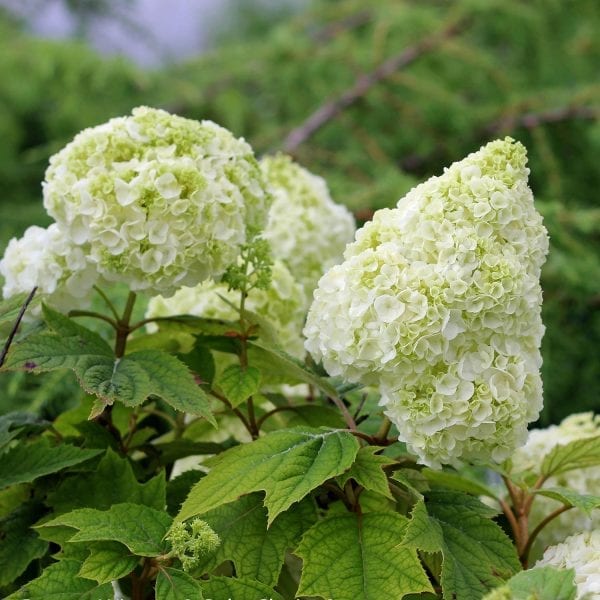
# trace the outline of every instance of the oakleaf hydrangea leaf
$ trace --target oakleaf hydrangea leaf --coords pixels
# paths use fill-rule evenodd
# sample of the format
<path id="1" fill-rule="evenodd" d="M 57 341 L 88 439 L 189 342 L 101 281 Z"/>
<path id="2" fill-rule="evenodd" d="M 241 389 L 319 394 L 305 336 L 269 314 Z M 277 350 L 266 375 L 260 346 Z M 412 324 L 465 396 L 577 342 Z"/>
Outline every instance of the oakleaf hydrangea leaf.
<path id="1" fill-rule="evenodd" d="M 234 564 L 236 573 L 239 577 L 254 579 L 268 585 L 275 585 L 284 561 L 286 548 L 293 548 L 299 541 L 305 530 L 314 523 L 316 516 L 315 508 L 310 500 L 300 502 L 278 516 L 267 529 L 267 513 L 260 494 L 249 494 L 236 501 L 216 508 L 203 515 L 204 519 L 220 537 L 221 544 L 215 553 L 209 556 L 198 565 L 198 572 L 209 572 L 225 561 L 230 560 Z"/>
<path id="2" fill-rule="evenodd" d="M 184 520 L 194 516 L 203 514 L 220 505 L 230 502 L 243 494 L 261 490 L 266 491 L 265 502 L 269 516 L 269 525 L 281 513 L 325 481 L 342 473 L 353 463 L 359 446 L 355 437 L 348 432 L 328 429 L 295 428 L 273 432 L 250 443 L 229 449 L 210 461 L 212 470 L 192 489 L 176 520 Z"/>
<path id="3" fill-rule="evenodd" d="M 235 407 L 247 400 L 251 396 L 259 391 L 261 380 L 261 372 L 256 368 L 251 366 L 245 367 L 234 364 L 229 366 L 221 373 L 216 382 L 232 405 Z"/>
<path id="4" fill-rule="evenodd" d="M 389 487 L 387 477 L 382 467 L 395 463 L 388 457 L 376 453 L 382 449 L 371 445 L 360 449 L 351 468 L 338 478 L 342 488 L 349 479 L 353 479 L 364 488 L 378 493 L 391 499 L 392 497 Z"/>
<path id="5" fill-rule="evenodd" d="M 600 436 L 596 436 L 573 441 L 565 445 L 556 445 L 545 457 L 542 464 L 542 475 L 547 476 L 556 476 L 571 470 L 600 465 Z"/>
<path id="6" fill-rule="evenodd" d="M 166 545 L 164 538 L 171 524 L 171 517 L 166 513 L 141 505 L 129 503 L 123 503 L 112 506 L 109 510 L 103 511 L 86 508 L 74 510 L 44 523 L 37 527 L 65 526 L 80 530 L 68 540 L 74 542 L 109 540 L 122 543 L 135 554 L 142 556 L 156 556 L 166 551 Z"/>
<path id="7" fill-rule="evenodd" d="M 45 568 L 41 575 L 10 596 L 6 600 L 88 600 L 97 600 L 101 598 L 111 598 L 115 595 L 111 584 L 98 585 L 95 581 L 79 577 L 78 572 L 81 564 L 78 560 L 64 559 Z"/>
<path id="8" fill-rule="evenodd" d="M 44 306 L 44 317 L 51 330 L 29 336 L 11 348 L 4 368 L 12 370 L 24 369 L 35 373 L 66 368 L 74 371 L 82 387 L 89 393 L 95 395 L 107 405 L 119 401 L 129 406 L 139 405 L 151 395 L 160 397 L 179 410 L 202 416 L 214 423 L 206 395 L 195 382 L 187 367 L 175 357 L 158 350 L 146 350 L 129 354 L 122 358 L 115 358 L 109 345 L 98 335 L 46 306 Z"/>
<path id="9" fill-rule="evenodd" d="M 577 589 L 574 583 L 574 571 L 570 569 L 566 570 L 549 567 L 537 567 L 517 574 L 499 589 L 506 592 L 506 597 L 512 600 L 575 600 L 577 593 Z M 499 590 L 487 595 L 484 600 L 492 600 Z"/>
<path id="10" fill-rule="evenodd" d="M 428 578 L 420 563 L 415 550 L 402 543 L 408 523 L 407 519 L 397 513 L 346 514 L 330 517 L 318 522 L 304 536 L 295 553 L 303 559 L 304 564 L 298 596 L 316 596 L 338 600 L 380 600 L 384 598 L 400 598 L 407 594 L 433 591 Z"/>
<path id="11" fill-rule="evenodd" d="M 213 577 L 206 581 L 202 581 L 202 591 L 206 600 L 218 600 L 227 598 L 231 598 L 237 600 L 255 600 L 259 599 L 280 600 L 284 600 L 281 595 L 265 584 L 249 579 L 242 578 L 218 577 Z"/>
<path id="12" fill-rule="evenodd" d="M 6 452 L 0 462 L 0 489 L 19 483 L 30 482 L 39 477 L 53 473 L 85 461 L 101 453 L 101 449 L 81 449 L 69 444 L 63 444 L 56 446 L 52 446 L 47 438 L 41 438 L 31 443 L 18 445 Z"/>
<path id="13" fill-rule="evenodd" d="M 97 581 L 98 584 L 108 583 L 126 576 L 135 568 L 141 558 L 132 554 L 122 543 L 108 541 L 106 542 L 96 542 L 89 545 L 90 553 L 83 563 L 79 572 L 79 576 Z"/>
<path id="14" fill-rule="evenodd" d="M 580 494 L 567 488 L 557 487 L 553 487 L 551 488 L 543 488 L 536 491 L 536 495 L 541 495 L 556 500 L 561 503 L 575 507 L 590 515 L 594 509 L 600 508 L 600 496 L 598 496 L 587 494 Z"/>
<path id="15" fill-rule="evenodd" d="M 502 583 L 505 579 L 521 568 L 513 544 L 499 526 L 490 519 L 496 512 L 471 496 L 452 492 L 430 492 L 426 503 L 419 501 L 413 510 L 404 541 L 407 545 L 429 553 L 441 552 L 443 557 L 441 579 L 444 599 L 471 600 L 476 597 L 482 597 L 486 592 Z"/>
<path id="16" fill-rule="evenodd" d="M 155 591 L 155 596 L 156 600 L 181 600 L 186 599 L 203 600 L 202 590 L 199 583 L 189 575 L 177 569 L 171 568 L 164 568 L 160 570 L 156 580 Z"/>

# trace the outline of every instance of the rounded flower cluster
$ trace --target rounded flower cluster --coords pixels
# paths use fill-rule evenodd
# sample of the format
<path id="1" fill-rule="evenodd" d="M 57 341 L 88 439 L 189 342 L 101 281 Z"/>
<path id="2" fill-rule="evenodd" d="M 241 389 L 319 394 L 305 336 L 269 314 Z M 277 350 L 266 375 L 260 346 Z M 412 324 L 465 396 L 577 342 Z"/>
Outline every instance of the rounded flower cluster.
<path id="1" fill-rule="evenodd" d="M 45 207 L 71 241 L 88 254 L 100 274 L 109 281 L 126 281 L 132 290 L 147 290 L 168 295 L 183 285 L 192 285 L 211 277 L 220 276 L 235 259 L 250 234 L 265 225 L 270 199 L 250 145 L 210 121 L 198 122 L 175 116 L 161 110 L 139 107 L 130 116 L 112 119 L 106 124 L 82 131 L 62 150 L 51 158 L 43 186 Z"/>
<path id="2" fill-rule="evenodd" d="M 331 197 L 326 182 L 295 163 L 286 155 L 271 156 L 261 159 L 260 166 L 274 199 L 269 214 L 268 222 L 263 235 L 269 242 L 272 248 L 273 256 L 283 261 L 296 280 L 304 285 L 307 300 L 309 300 L 319 279 L 326 270 L 341 261 L 345 245 L 352 241 L 356 226 L 352 215 L 347 208 L 334 202 Z"/>
<path id="3" fill-rule="evenodd" d="M 272 267 L 272 279 L 269 288 L 265 290 L 257 288 L 250 290 L 246 302 L 246 309 L 267 319 L 276 330 L 283 347 L 289 353 L 301 359 L 304 353 L 302 331 L 305 314 L 305 306 L 302 286 L 297 283 L 281 261 L 275 261 Z M 193 288 L 184 287 L 177 291 L 172 297 L 166 298 L 159 296 L 150 299 L 146 315 L 147 318 L 187 314 L 209 318 L 236 320 L 240 317 L 235 309 L 224 301 L 220 296 L 224 297 L 234 305 L 239 305 L 240 291 L 229 290 L 224 283 L 205 282 Z"/>
<path id="4" fill-rule="evenodd" d="M 575 572 L 575 582 L 577 586 L 577 600 L 600 600 L 600 529 L 571 536 L 558 545 L 547 548 L 542 558 L 535 566 L 547 565 L 559 568 L 572 568 Z"/>
<path id="5" fill-rule="evenodd" d="M 198 565 L 203 558 L 215 552 L 221 542 L 220 538 L 210 526 L 207 522 L 200 519 L 195 519 L 189 523 L 174 523 L 167 536 L 167 540 L 171 543 L 173 554 L 181 561 L 184 571 L 189 571 Z"/>
<path id="6" fill-rule="evenodd" d="M 526 438 L 527 423 L 536 418 L 542 406 L 541 359 L 539 348 L 544 329 L 540 318 L 541 292 L 539 282 L 540 270 L 548 250 L 548 238 L 527 183 L 526 149 L 509 138 L 492 142 L 409 192 L 394 209 L 382 209 L 356 235 L 356 241 L 345 249 L 345 262 L 330 269 L 320 280 L 305 328 L 306 348 L 333 375 L 341 375 L 348 380 L 379 385 L 387 415 L 398 426 L 400 438 L 423 463 L 435 467 L 467 461 L 505 460 Z"/>
<path id="7" fill-rule="evenodd" d="M 553 425 L 546 429 L 532 430 L 525 445 L 512 455 L 512 468 L 513 472 L 528 471 L 538 472 L 543 458 L 558 445 L 564 445 L 577 440 L 600 436 L 600 416 L 590 412 L 571 415 L 563 420 L 559 426 Z M 576 533 L 594 529 L 600 529 L 600 511 L 594 511 L 591 518 L 578 509 L 572 509 L 560 515 L 545 526 L 537 538 L 542 547 L 555 544 Z M 564 487 L 581 494 L 600 496 L 600 465 L 586 468 L 572 470 L 548 479 L 543 487 Z M 532 506 L 530 521 L 534 526 L 560 506 L 557 502 L 538 494 Z"/>
<path id="8" fill-rule="evenodd" d="M 92 288 L 98 278 L 98 273 L 86 254 L 79 246 L 74 245 L 55 223 L 45 229 L 37 226 L 28 227 L 21 239 L 12 238 L 0 263 L 0 273 L 4 279 L 3 296 L 7 298 L 23 292 L 29 292 L 35 287 L 39 288 L 37 293 L 60 310 L 67 310 L 79 307 L 85 304 Z"/>

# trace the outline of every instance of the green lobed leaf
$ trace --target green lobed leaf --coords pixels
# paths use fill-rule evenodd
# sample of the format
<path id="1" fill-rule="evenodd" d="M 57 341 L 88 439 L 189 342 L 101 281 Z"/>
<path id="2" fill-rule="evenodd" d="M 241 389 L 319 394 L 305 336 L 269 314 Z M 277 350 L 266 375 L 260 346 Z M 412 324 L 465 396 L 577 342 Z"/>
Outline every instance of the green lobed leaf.
<path id="1" fill-rule="evenodd" d="M 372 491 L 392 499 L 392 495 L 389 488 L 388 479 L 382 467 L 394 464 L 395 461 L 387 457 L 376 453 L 381 451 L 381 448 L 373 446 L 366 446 L 359 449 L 355 460 L 350 469 L 337 478 L 342 488 L 349 479 L 353 479 L 364 488 Z"/>
<path id="2" fill-rule="evenodd" d="M 55 512 L 63 513 L 79 508 L 107 509 L 116 504 L 127 502 L 144 505 L 159 510 L 164 508 L 166 500 L 166 486 L 164 474 L 160 474 L 144 483 L 138 483 L 129 460 L 121 457 L 115 452 L 108 448 L 95 470 L 89 473 L 79 473 L 71 475 L 62 482 L 48 497 L 48 504 L 54 508 Z"/>
<path id="3" fill-rule="evenodd" d="M 357 439 L 348 432 L 339 430 L 297 428 L 273 432 L 250 443 L 231 448 L 208 462 L 212 470 L 192 489 L 176 520 L 183 520 L 203 514 L 220 505 L 230 502 L 243 494 L 261 490 L 266 492 L 265 502 L 268 512 L 269 524 L 282 512 L 327 480 L 344 472 L 354 462 L 359 446 Z"/>
<path id="4" fill-rule="evenodd" d="M 282 596 L 270 587 L 260 582 L 245 578 L 217 577 L 212 577 L 206 581 L 202 581 L 202 589 L 205 600 L 222 600 L 230 598 L 237 600 L 284 600 Z"/>
<path id="5" fill-rule="evenodd" d="M 554 487 L 550 488 L 544 488 L 536 491 L 536 494 L 548 497 L 570 506 L 583 510 L 589 516 L 591 516 L 593 510 L 599 508 L 600 508 L 600 496 L 581 494 L 567 488 L 559 487 Z"/>
<path id="6" fill-rule="evenodd" d="M 203 600 L 202 589 L 199 582 L 193 579 L 191 576 L 180 570 L 172 568 L 161 568 L 156 579 L 155 590 L 155 600 Z"/>
<path id="7" fill-rule="evenodd" d="M 284 405 L 286 409 L 275 413 L 266 420 L 260 430 L 266 431 L 283 428 L 281 427 L 290 428 L 301 426 L 315 427 L 324 426 L 334 428 L 344 428 L 345 424 L 339 410 L 327 406 L 323 406 L 315 403 L 290 406 L 286 398 Z"/>
<path id="8" fill-rule="evenodd" d="M 211 510 L 202 517 L 220 537 L 221 543 L 216 552 L 207 557 L 198 565 L 197 573 L 208 573 L 225 561 L 230 561 L 234 564 L 236 574 L 240 577 L 253 579 L 268 585 L 275 585 L 283 564 L 286 549 L 295 547 L 304 532 L 316 519 L 315 507 L 310 500 L 302 501 L 278 516 L 267 529 L 267 514 L 260 494 L 252 494 L 243 497 L 236 501 Z"/>
<path id="9" fill-rule="evenodd" d="M 397 512 L 360 514 L 351 513 L 330 517 L 316 523 L 305 535 L 294 553 L 301 557 L 304 562 L 298 596 L 316 596 L 338 600 L 380 600 L 384 598 L 400 598 L 407 594 L 424 592 L 433 590 L 415 550 L 401 543 L 408 525 L 408 520 Z"/>
<path id="10" fill-rule="evenodd" d="M 586 438 L 574 441 L 564 445 L 557 445 L 543 458 L 541 474 L 547 477 L 554 476 L 567 472 L 571 470 L 600 465 L 600 436 Z"/>
<path id="11" fill-rule="evenodd" d="M 191 488 L 205 475 L 202 471 L 191 469 L 182 473 L 169 481 L 167 484 L 166 497 L 167 495 L 167 511 L 172 515 L 176 515 L 179 511 L 183 502 L 189 493 Z"/>
<path id="12" fill-rule="evenodd" d="M 29 527 L 39 518 L 37 508 L 30 504 L 24 504 L 23 506 L 4 518 L 0 520 L 0 566 L 0 587 L 9 584 L 22 574 L 32 560 L 39 558 L 44 555 L 48 547 L 48 543 L 40 539 L 37 533 Z"/>
<path id="13" fill-rule="evenodd" d="M 93 581 L 79 577 L 78 573 L 81 563 L 76 560 L 64 559 L 45 568 L 40 577 L 28 583 L 5 600 L 102 600 L 114 598 L 114 590 L 110 584 L 99 585 Z"/>
<path id="14" fill-rule="evenodd" d="M 216 384 L 222 391 L 231 404 L 236 407 L 247 400 L 251 396 L 255 394 L 259 391 L 261 382 L 261 374 L 259 369 L 250 366 L 245 368 L 238 364 L 234 364 L 229 366 L 217 377 Z"/>
<path id="15" fill-rule="evenodd" d="M 282 375 L 288 376 L 293 381 L 300 381 L 314 386 L 322 391 L 328 396 L 337 396 L 337 392 L 334 386 L 326 379 L 315 374 L 299 361 L 279 348 L 272 347 L 259 340 L 250 340 L 249 345 L 254 348 L 260 349 L 266 356 L 273 369 Z"/>
<path id="16" fill-rule="evenodd" d="M 512 593 L 514 600 L 553 600 L 575 600 L 577 593 L 577 588 L 575 584 L 575 574 L 572 569 L 562 570 L 547 566 L 543 566 L 520 572 L 511 578 L 506 584 Z"/>
<path id="17" fill-rule="evenodd" d="M 480 597 L 520 569 L 516 550 L 508 537 L 498 525 L 490 519 L 497 511 L 488 507 L 472 496 L 455 492 L 432 491 L 428 495 L 427 502 L 419 501 L 413 510 L 404 541 L 407 545 L 429 553 L 441 552 L 443 556 L 441 580 L 444 598 L 460 600 L 469 600 Z"/>
<path id="18" fill-rule="evenodd" d="M 100 401 L 94 410 L 99 413 L 104 405 L 120 401 L 129 406 L 135 406 L 144 402 L 148 396 L 153 395 L 160 397 L 176 409 L 205 417 L 214 423 L 206 395 L 195 382 L 187 367 L 173 356 L 158 350 L 145 350 L 129 354 L 122 358 L 116 359 L 110 346 L 98 335 L 48 307 L 44 306 L 44 317 L 51 331 L 47 331 L 29 336 L 11 348 L 3 368 L 10 370 L 27 370 L 35 373 L 67 368 L 73 370 L 85 391 L 98 397 Z"/>
<path id="19" fill-rule="evenodd" d="M 140 557 L 133 555 L 122 543 L 107 541 L 105 542 L 92 542 L 88 547 L 90 551 L 89 555 L 84 561 L 78 574 L 83 578 L 95 580 L 98 584 L 109 583 L 114 580 L 117 580 L 128 575 L 138 564 Z"/>
<path id="20" fill-rule="evenodd" d="M 39 477 L 53 473 L 85 461 L 101 453 L 100 449 L 82 449 L 69 444 L 63 444 L 52 446 L 48 438 L 41 438 L 29 444 L 19 444 L 5 453 L 0 461 L 0 489 L 19 483 L 31 482 Z"/>
<path id="21" fill-rule="evenodd" d="M 128 503 L 114 504 L 110 509 L 102 511 L 95 509 L 85 508 L 74 510 L 37 526 L 39 528 L 58 526 L 65 526 L 80 530 L 68 540 L 72 542 L 95 541 L 116 541 L 122 543 L 135 554 L 142 556 L 156 556 L 166 551 L 166 543 L 164 538 L 171 524 L 171 518 L 168 514 L 143 505 Z"/>
<path id="22" fill-rule="evenodd" d="M 496 499 L 497 495 L 489 488 L 483 484 L 473 480 L 459 473 L 455 473 L 448 471 L 438 471 L 428 468 L 424 468 L 421 472 L 427 480 L 432 488 L 441 488 L 466 493 L 477 497 L 484 496 Z"/>

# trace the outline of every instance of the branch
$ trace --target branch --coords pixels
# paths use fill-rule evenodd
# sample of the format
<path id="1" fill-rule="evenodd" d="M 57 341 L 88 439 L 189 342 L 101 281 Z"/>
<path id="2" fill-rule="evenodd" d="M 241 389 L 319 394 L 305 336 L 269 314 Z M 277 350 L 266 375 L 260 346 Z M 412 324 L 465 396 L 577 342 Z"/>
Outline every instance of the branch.
<path id="1" fill-rule="evenodd" d="M 17 332 L 26 310 L 31 302 L 37 290 L 37 286 L 33 288 L 21 307 L 16 320 L 6 341 L 0 356 L 0 368 L 4 363 L 7 355 L 11 345 Z"/>
<path id="2" fill-rule="evenodd" d="M 485 127 L 484 132 L 494 134 L 500 132 L 513 130 L 518 128 L 533 129 L 545 124 L 550 124 L 570 120 L 597 120 L 600 116 L 600 109 L 593 107 L 572 105 L 549 109 L 541 112 L 530 112 L 519 115 L 513 115 L 499 118 Z"/>
<path id="3" fill-rule="evenodd" d="M 387 78 L 397 71 L 409 65 L 438 46 L 444 41 L 454 36 L 461 31 L 464 25 L 464 21 L 458 20 L 438 32 L 424 38 L 416 44 L 407 48 L 402 52 L 387 59 L 372 71 L 362 75 L 357 79 L 352 87 L 343 92 L 340 96 L 325 103 L 314 112 L 299 126 L 290 132 L 283 143 L 283 150 L 288 153 L 292 153 L 326 124 L 365 95 L 374 86 Z"/>

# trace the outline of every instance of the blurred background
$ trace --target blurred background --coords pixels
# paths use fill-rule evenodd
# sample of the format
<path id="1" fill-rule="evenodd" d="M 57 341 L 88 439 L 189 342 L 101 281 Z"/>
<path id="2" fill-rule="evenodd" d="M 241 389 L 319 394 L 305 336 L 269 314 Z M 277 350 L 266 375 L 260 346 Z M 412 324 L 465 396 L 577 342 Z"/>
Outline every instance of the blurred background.
<path id="1" fill-rule="evenodd" d="M 0 0 L 0 252 L 12 236 L 20 236 L 28 225 L 49 223 L 41 204 L 41 185 L 48 158 L 82 129 L 126 113 L 139 104 L 154 105 L 191 118 L 213 120 L 246 138 L 259 154 L 284 150 L 329 182 L 335 201 L 347 204 L 363 222 L 378 208 L 394 205 L 409 188 L 496 137 L 511 135 L 529 147 L 532 187 L 551 236 L 551 252 L 543 274 L 545 337 L 543 342 L 545 403 L 541 424 L 548 425 L 575 411 L 600 410 L 600 174 L 600 2 L 596 0 L 287 0 L 25 0 Z M 26 386 L 37 407 L 53 401 L 53 395 L 64 388 L 63 374 L 39 387 Z M 2 411 L 17 408 L 25 374 L 15 374 L 4 393 Z"/>

